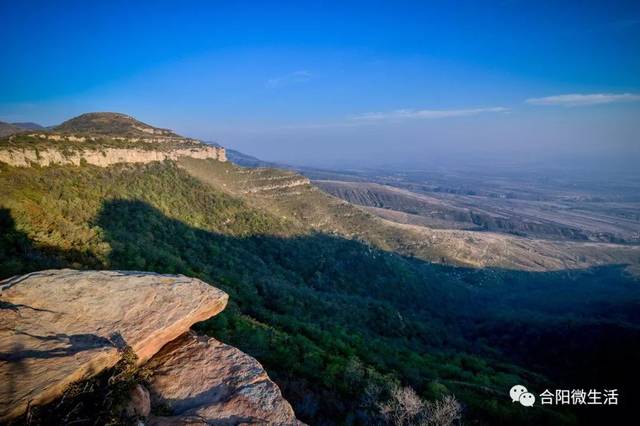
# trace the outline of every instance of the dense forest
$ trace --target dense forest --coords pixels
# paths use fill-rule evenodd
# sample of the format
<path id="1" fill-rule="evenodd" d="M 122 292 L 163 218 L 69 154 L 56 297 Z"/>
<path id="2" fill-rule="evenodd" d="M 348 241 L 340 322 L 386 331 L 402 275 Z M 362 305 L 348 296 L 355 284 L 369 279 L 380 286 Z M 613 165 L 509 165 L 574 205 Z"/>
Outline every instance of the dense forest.
<path id="1" fill-rule="evenodd" d="M 378 421 L 376 406 L 398 385 L 413 387 L 422 398 L 434 401 L 452 393 L 462 403 L 464 424 L 585 424 L 621 418 L 639 396 L 632 379 L 640 375 L 640 282 L 619 265 L 581 270 L 540 273 L 493 269 L 471 269 L 437 265 L 378 249 L 365 242 L 314 232 L 254 207 L 196 179 L 170 161 L 143 166 L 14 168 L 0 164 L 0 278 L 46 268 L 128 269 L 183 274 L 200 278 L 230 293 L 230 304 L 224 313 L 197 326 L 201 330 L 258 358 L 281 388 L 301 420 L 314 424 L 370 424 Z M 621 397 L 619 407 L 550 408 L 541 406 L 528 408 L 512 403 L 507 394 L 513 384 L 523 384 L 540 394 L 544 389 L 619 388 Z"/>

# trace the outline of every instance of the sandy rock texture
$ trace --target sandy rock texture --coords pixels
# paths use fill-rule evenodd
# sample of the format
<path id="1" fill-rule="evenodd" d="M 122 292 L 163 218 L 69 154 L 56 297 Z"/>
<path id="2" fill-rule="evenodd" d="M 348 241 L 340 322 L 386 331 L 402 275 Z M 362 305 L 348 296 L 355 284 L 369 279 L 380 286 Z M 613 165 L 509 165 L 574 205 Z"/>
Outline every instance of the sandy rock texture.
<path id="1" fill-rule="evenodd" d="M 212 159 L 224 162 L 226 157 L 224 148 L 200 144 L 201 146 L 189 148 L 181 148 L 166 150 L 152 150 L 137 148 L 104 148 L 99 150 L 89 149 L 65 152 L 52 148 L 38 150 L 21 148 L 13 148 L 0 150 L 0 161 L 15 167 L 29 167 L 34 164 L 41 166 L 60 165 L 79 165 L 83 162 L 100 167 L 107 167 L 114 164 L 123 163 L 148 163 L 156 161 L 176 160 L 182 157 L 190 157 L 200 159 Z"/>
<path id="2" fill-rule="evenodd" d="M 186 332 L 194 323 L 210 318 L 224 309 L 228 299 L 227 294 L 199 280 L 179 275 L 164 275 L 142 272 L 53 270 L 47 270 L 16 277 L 0 282 L 0 423 L 7 419 L 18 416 L 26 410 L 28 404 L 35 405 L 47 403 L 60 395 L 68 385 L 75 381 L 86 378 L 114 365 L 120 358 L 122 348 L 128 345 L 135 351 L 141 363 L 147 361 L 165 345 Z"/>
<path id="3" fill-rule="evenodd" d="M 208 424 L 221 425 L 252 424 L 289 425 L 302 424 L 296 418 L 292 408 L 282 396 L 276 384 L 271 381 L 258 361 L 235 348 L 208 337 L 201 337 L 191 331 L 168 344 L 149 361 L 148 365 L 153 371 L 150 387 L 152 406 L 162 405 L 174 412 L 172 416 L 150 418 L 150 425 Z"/>
<path id="4" fill-rule="evenodd" d="M 126 407 L 125 410 L 126 415 L 130 418 L 139 417 L 148 417 L 151 411 L 150 393 L 142 384 L 138 384 L 130 390 L 129 398 L 129 402 Z"/>

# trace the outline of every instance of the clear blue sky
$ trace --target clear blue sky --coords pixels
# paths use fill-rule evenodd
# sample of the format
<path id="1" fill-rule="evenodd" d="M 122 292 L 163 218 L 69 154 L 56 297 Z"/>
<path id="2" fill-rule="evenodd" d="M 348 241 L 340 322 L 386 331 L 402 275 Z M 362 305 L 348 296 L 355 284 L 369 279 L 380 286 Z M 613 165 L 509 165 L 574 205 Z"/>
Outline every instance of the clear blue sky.
<path id="1" fill-rule="evenodd" d="M 554 158 L 619 158 L 640 162 L 640 1 L 497 1 L 279 2 L 255 1 L 45 2 L 0 0 L 2 63 L 0 70 L 0 121 L 34 121 L 50 125 L 87 111 L 122 111 L 147 122 L 232 147 L 268 159 L 319 165 L 341 162 L 377 163 L 408 160 L 418 163 L 439 158 L 505 155 L 517 160 Z"/>

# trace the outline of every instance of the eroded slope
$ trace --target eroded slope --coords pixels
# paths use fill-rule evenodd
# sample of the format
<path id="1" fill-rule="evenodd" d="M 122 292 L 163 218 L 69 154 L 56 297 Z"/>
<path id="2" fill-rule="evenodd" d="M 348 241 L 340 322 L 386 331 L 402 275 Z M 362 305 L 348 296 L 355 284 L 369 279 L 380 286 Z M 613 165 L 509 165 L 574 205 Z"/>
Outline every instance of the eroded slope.
<path id="1" fill-rule="evenodd" d="M 584 243 L 544 240 L 486 232 L 440 230 L 426 227 L 401 224 L 375 216 L 351 204 L 326 194 L 311 184 L 309 180 L 291 171 L 264 168 L 250 169 L 228 164 L 185 158 L 179 162 L 189 173 L 203 182 L 241 198 L 252 205 L 264 209 L 282 218 L 293 221 L 303 228 L 336 234 L 369 242 L 383 249 L 393 250 L 430 261 L 478 267 L 497 267 L 538 271 L 583 268 L 595 265 L 612 264 L 626 264 L 637 265 L 640 261 L 640 247 L 601 243 Z"/>

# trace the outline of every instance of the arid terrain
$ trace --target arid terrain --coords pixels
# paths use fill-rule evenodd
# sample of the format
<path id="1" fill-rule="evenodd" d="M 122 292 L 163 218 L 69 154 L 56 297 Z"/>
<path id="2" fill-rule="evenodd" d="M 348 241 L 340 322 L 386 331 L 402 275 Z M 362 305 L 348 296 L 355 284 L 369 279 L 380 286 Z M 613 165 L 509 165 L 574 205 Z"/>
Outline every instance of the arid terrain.
<path id="1" fill-rule="evenodd" d="M 335 173 L 305 170 L 315 184 L 328 193 L 358 205 L 379 216 L 396 222 L 442 229 L 461 229 L 479 231 L 488 231 L 554 240 L 592 241 L 634 244 L 640 243 L 640 195 L 637 190 L 639 182 L 637 176 L 611 176 L 607 179 L 581 176 L 579 172 L 535 171 L 524 172 L 506 169 L 487 171 L 461 169 L 458 173 L 420 170 L 399 172 L 374 170 Z"/>

